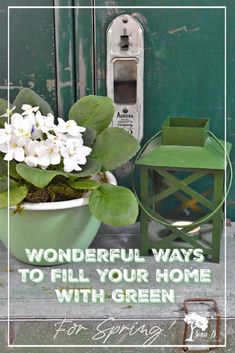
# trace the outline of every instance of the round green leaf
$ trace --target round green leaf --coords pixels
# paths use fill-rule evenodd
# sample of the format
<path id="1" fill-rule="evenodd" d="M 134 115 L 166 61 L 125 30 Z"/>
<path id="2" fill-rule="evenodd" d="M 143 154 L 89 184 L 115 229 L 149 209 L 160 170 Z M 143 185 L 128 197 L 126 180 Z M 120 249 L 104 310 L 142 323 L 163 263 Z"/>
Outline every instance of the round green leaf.
<path id="1" fill-rule="evenodd" d="M 67 175 L 72 178 L 81 178 L 90 176 L 95 175 L 101 170 L 101 164 L 97 161 L 90 159 L 88 159 L 86 165 L 82 166 L 82 171 L 70 173 Z"/>
<path id="2" fill-rule="evenodd" d="M 71 108 L 69 112 L 69 119 L 74 120 L 78 123 L 77 124 L 85 127 L 89 127 L 95 130 L 97 134 L 101 133 L 103 130 L 109 126 L 112 120 L 115 110 L 112 100 L 108 97 L 98 96 L 89 95 L 89 96 L 84 97 L 77 101 Z"/>
<path id="3" fill-rule="evenodd" d="M 5 114 L 8 108 L 8 101 L 2 98 L 0 98 L 0 115 L 1 115 Z M 10 109 L 12 107 L 11 103 L 10 105 Z"/>
<path id="4" fill-rule="evenodd" d="M 75 173 L 68 173 L 61 170 L 43 170 L 39 168 L 30 167 L 23 163 L 16 164 L 16 171 L 23 179 L 37 187 L 41 188 L 45 187 L 57 176 L 63 176 L 72 179 L 76 179 L 81 177 L 85 177 L 97 174 L 101 170 L 101 166 L 99 162 L 88 159 L 86 165 L 82 166 L 82 171 Z"/>
<path id="5" fill-rule="evenodd" d="M 82 133 L 82 137 L 84 142 L 84 145 L 89 147 L 92 146 L 93 143 L 96 137 L 96 133 L 94 129 L 87 127 L 86 126 L 86 131 Z"/>
<path id="6" fill-rule="evenodd" d="M 0 176 L 0 193 L 6 191 L 8 188 L 8 177 L 6 176 Z M 18 186 L 18 184 L 13 180 L 9 180 L 10 188 Z"/>
<path id="7" fill-rule="evenodd" d="M 9 201 L 9 206 L 14 206 L 18 204 L 24 200 L 28 193 L 28 191 L 26 187 L 24 186 L 12 186 L 14 187 L 10 188 L 9 195 L 10 200 Z M 5 192 L 0 193 L 0 208 L 4 208 L 8 207 L 8 191 L 3 191 Z"/>
<path id="8" fill-rule="evenodd" d="M 3 160 L 3 157 L 0 152 L 0 176 L 2 176 L 7 175 L 8 171 L 8 162 L 7 162 Z"/>
<path id="9" fill-rule="evenodd" d="M 21 179 L 21 178 L 17 172 L 16 169 L 17 164 L 13 159 L 11 162 L 10 160 L 9 167 L 9 173 L 11 177 L 17 180 Z"/>
<path id="10" fill-rule="evenodd" d="M 8 118 L 6 117 L 0 117 L 0 128 L 4 128 L 6 122 L 8 122 Z"/>
<path id="11" fill-rule="evenodd" d="M 109 184 L 102 184 L 97 190 L 93 191 L 90 197 L 89 204 L 90 209 L 93 215 L 99 220 L 106 224 L 116 226 L 124 226 L 132 224 L 136 221 L 138 214 L 138 204 L 136 199 L 133 193 L 128 189 L 124 187 L 120 186 L 116 186 Z"/>
<path id="12" fill-rule="evenodd" d="M 125 130 L 121 128 L 108 128 L 98 135 L 92 148 L 91 158 L 100 162 L 102 166 L 102 170 L 107 170 L 107 171 L 115 169 L 133 157 L 140 148 L 139 142 L 131 135 Z"/>
<path id="13" fill-rule="evenodd" d="M 39 95 L 29 88 L 22 88 L 16 97 L 12 105 L 16 107 L 15 111 L 21 113 L 22 109 L 21 108 L 23 104 L 28 104 L 34 107 L 39 105 L 39 109 L 43 115 L 47 115 L 48 113 L 52 113 L 53 115 L 53 112 L 51 108 L 47 102 L 41 97 Z"/>
<path id="14" fill-rule="evenodd" d="M 84 190 L 92 190 L 97 189 L 100 185 L 100 183 L 98 181 L 89 179 L 80 179 L 76 180 L 68 180 L 67 184 L 73 188 L 75 189 Z"/>
<path id="15" fill-rule="evenodd" d="M 4 176 L 0 177 L 0 192 L 4 192 L 5 191 L 8 189 L 8 178 L 7 176 Z"/>
<path id="16" fill-rule="evenodd" d="M 44 170 L 37 168 L 30 167 L 23 163 L 19 163 L 16 167 L 17 173 L 25 180 L 30 183 L 39 188 L 42 188 L 48 185 L 54 177 L 59 176 L 63 176 L 68 177 L 68 173 L 61 171 Z"/>

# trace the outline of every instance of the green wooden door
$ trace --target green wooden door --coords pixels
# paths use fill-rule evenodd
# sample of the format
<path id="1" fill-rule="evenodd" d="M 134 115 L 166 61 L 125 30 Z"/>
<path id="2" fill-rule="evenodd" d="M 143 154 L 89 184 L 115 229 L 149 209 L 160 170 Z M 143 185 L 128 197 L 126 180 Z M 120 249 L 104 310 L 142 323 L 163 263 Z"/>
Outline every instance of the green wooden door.
<path id="1" fill-rule="evenodd" d="M 158 130 L 167 115 L 211 116 L 211 130 L 219 137 L 224 138 L 225 94 L 225 59 L 225 23 L 224 8 L 191 8 L 195 6 L 227 6 L 227 109 L 226 120 L 228 141 L 233 142 L 235 133 L 235 120 L 233 116 L 235 109 L 234 91 L 235 85 L 235 43 L 233 39 L 235 32 L 235 5 L 232 1 L 218 0 L 194 0 L 148 0 L 144 2 L 139 0 L 40 0 L 32 2 L 28 0 L 2 0 L 0 6 L 2 32 L 0 34 L 0 47 L 3 64 L 0 68 L 0 96 L 7 98 L 7 6 L 75 6 L 76 8 L 11 9 L 10 24 L 10 86 L 11 97 L 15 96 L 21 87 L 31 87 L 47 99 L 55 111 L 63 118 L 67 118 L 69 107 L 79 97 L 90 94 L 106 94 L 106 30 L 111 21 L 121 13 L 127 13 L 136 17 L 141 23 L 144 29 L 145 49 L 144 102 L 144 142 Z M 233 185 L 228 202 L 228 217 L 235 219 L 235 185 Z M 118 172 L 124 179 L 120 178 L 120 183 L 127 183 L 129 179 L 130 164 Z M 165 6 L 170 8 L 135 8 L 132 6 Z M 174 9 L 169 6 L 192 6 L 188 9 Z M 235 146 L 233 146 L 232 155 L 233 166 L 235 162 Z M 109 7 L 113 6 L 127 6 L 127 9 Z M 93 5 L 106 8 L 86 8 Z"/>
<path id="2" fill-rule="evenodd" d="M 36 8 L 36 6 L 53 6 L 53 0 L 40 0 L 32 2 L 25 0 L 1 0 L 0 5 L 0 21 L 1 25 L 0 40 L 1 66 L 0 64 L 0 97 L 7 98 L 7 11 L 7 6 L 32 6 L 32 9 L 24 9 L 18 8 L 10 9 L 10 22 L 9 26 L 10 34 L 10 95 L 12 101 L 22 87 L 30 87 L 47 99 L 51 106 L 56 112 L 56 81 L 55 50 L 54 17 L 53 10 Z"/>
<path id="3" fill-rule="evenodd" d="M 221 8 L 170 8 L 170 6 L 227 6 L 227 64 L 228 70 L 227 81 L 227 140 L 233 142 L 234 138 L 235 124 L 234 111 L 235 107 L 232 93 L 235 81 L 234 72 L 235 67 L 234 58 L 234 44 L 231 39 L 234 34 L 235 6 L 227 1 L 198 1 L 164 1 L 158 0 L 141 2 L 137 0 L 133 1 L 114 0 L 111 6 L 131 6 L 127 9 L 108 8 L 95 10 L 95 44 L 96 59 L 95 68 L 96 72 L 95 81 L 96 94 L 106 94 L 106 59 L 105 55 L 106 47 L 106 30 L 112 19 L 123 13 L 127 13 L 137 18 L 144 28 L 145 51 L 144 98 L 144 142 L 158 131 L 163 121 L 168 116 L 182 116 L 211 117 L 210 129 L 220 138 L 224 138 L 225 112 L 225 10 Z M 234 201 L 235 197 L 235 185 L 233 185 L 228 202 L 228 217 L 234 219 L 235 215 Z M 96 6 L 109 6 L 111 1 L 95 0 Z M 133 8 L 133 6 L 169 6 L 169 8 Z M 235 145 L 231 154 L 234 165 L 235 159 Z"/>

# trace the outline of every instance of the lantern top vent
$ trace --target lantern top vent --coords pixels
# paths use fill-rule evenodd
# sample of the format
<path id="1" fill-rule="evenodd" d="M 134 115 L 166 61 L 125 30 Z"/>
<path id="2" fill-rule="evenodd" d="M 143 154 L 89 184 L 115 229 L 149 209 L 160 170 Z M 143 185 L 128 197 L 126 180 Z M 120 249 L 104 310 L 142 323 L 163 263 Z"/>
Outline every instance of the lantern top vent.
<path id="1" fill-rule="evenodd" d="M 149 143 L 148 143 L 146 148 L 136 163 L 138 165 L 143 165 L 151 167 L 163 167 L 189 169 L 201 169 L 224 170 L 226 166 L 225 150 L 222 149 L 221 144 L 225 146 L 228 155 L 231 149 L 231 144 L 220 140 L 220 144 L 213 138 L 213 134 L 209 133 L 209 118 L 172 117 L 170 117 L 163 122 L 162 127 L 161 135 L 159 135 Z"/>
<path id="2" fill-rule="evenodd" d="M 209 129 L 209 118 L 202 118 L 180 117 L 169 117 L 162 123 L 162 144 L 167 145 L 195 146 L 204 146 L 206 140 L 207 132 Z"/>

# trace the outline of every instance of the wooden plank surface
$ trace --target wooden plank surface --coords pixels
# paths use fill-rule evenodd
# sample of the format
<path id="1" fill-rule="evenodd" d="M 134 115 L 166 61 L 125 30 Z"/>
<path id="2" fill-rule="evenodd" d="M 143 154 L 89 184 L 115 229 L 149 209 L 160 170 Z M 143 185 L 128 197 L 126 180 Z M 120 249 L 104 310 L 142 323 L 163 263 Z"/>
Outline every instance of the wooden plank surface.
<path id="1" fill-rule="evenodd" d="M 174 286 L 177 291 L 177 305 L 162 305 L 120 305 L 112 303 L 109 297 L 106 305 L 96 304 L 85 305 L 71 304 L 62 305 L 55 299 L 54 286 L 48 282 L 36 285 L 20 283 L 17 268 L 32 268 L 11 257 L 10 261 L 11 277 L 10 297 L 11 320 L 10 331 L 11 343 L 18 345 L 31 344 L 35 345 L 39 344 L 80 345 L 101 344 L 103 341 L 93 342 L 90 338 L 95 331 L 97 326 L 101 321 L 111 317 L 115 317 L 116 322 L 129 325 L 133 322 L 146 325 L 155 323 L 164 329 L 164 334 L 160 336 L 156 344 L 163 345 L 167 343 L 171 345 L 182 344 L 184 321 L 183 323 L 184 314 L 182 308 L 184 297 L 201 296 L 213 297 L 218 303 L 222 316 L 224 316 L 224 238 L 222 238 L 221 263 L 217 264 L 206 262 L 198 267 L 210 268 L 213 272 L 214 278 L 211 286 L 189 285 L 183 284 Z M 235 346 L 234 338 L 235 328 L 235 309 L 233 272 L 235 243 L 234 245 L 235 224 L 231 227 L 227 227 L 227 285 L 227 348 L 218 348 L 217 353 L 233 353 Z M 104 225 L 90 247 L 96 248 L 137 248 L 139 240 L 139 224 L 131 227 L 111 228 Z M 1 244 L 0 249 L 0 319 L 0 341 L 2 346 L 1 353 L 12 352 L 6 346 L 7 334 L 7 251 Z M 55 333 L 55 324 L 65 318 L 70 318 L 73 322 L 84 325 L 88 330 L 80 335 L 69 337 L 65 334 L 61 334 L 55 341 L 54 337 Z M 92 282 L 85 287 L 100 288 L 95 271 L 97 264 L 86 264 L 85 269 Z M 152 256 L 147 256 L 145 266 L 139 264 L 138 267 L 146 267 L 152 275 L 157 265 Z M 124 335 L 112 339 L 107 343 L 117 345 L 130 344 L 130 338 Z M 77 352 L 96 353 L 98 348 L 72 348 L 66 347 L 67 353 Z M 157 352 L 168 353 L 180 352 L 180 348 L 157 348 Z M 135 348 L 116 347 L 115 352 L 129 353 L 137 350 Z M 15 348 L 20 353 L 37 353 L 39 348 L 33 348 L 29 351 L 25 348 Z M 154 284 L 132 284 L 131 288 L 154 287 Z M 110 293 L 117 285 L 108 283 L 103 287 Z M 133 267 L 137 266 L 120 263 L 115 266 L 120 269 Z M 161 265 L 157 267 L 171 268 L 176 267 L 182 268 L 186 265 Z M 221 334 L 221 342 L 224 343 L 224 319 L 222 319 Z M 139 336 L 135 338 L 134 343 L 142 345 L 143 337 Z M 110 352 L 112 348 L 100 347 L 99 352 Z M 62 267 L 77 268 L 75 264 L 67 264 Z M 148 347 L 148 352 L 156 352 L 156 348 Z M 50 267 L 44 267 L 45 273 L 49 273 Z M 57 348 L 57 352 L 64 352 L 65 348 Z M 193 263 L 187 266 L 191 268 L 196 267 Z M 110 269 L 113 264 L 107 264 Z M 171 286 L 164 284 L 165 288 Z M 99 265 L 101 269 L 105 265 Z M 121 284 L 121 288 L 126 286 Z"/>
<path id="2" fill-rule="evenodd" d="M 78 318 L 104 318 L 111 315 L 112 316 L 123 318 L 128 317 L 133 318 L 138 317 L 147 318 L 151 317 L 156 318 L 183 318 L 182 306 L 183 300 L 187 297 L 199 297 L 203 296 L 215 298 L 219 305 L 222 315 L 224 315 L 224 237 L 222 240 L 221 259 L 221 264 L 215 264 L 208 262 L 198 265 L 194 263 L 186 264 L 156 264 L 152 256 L 147 256 L 145 264 L 129 264 L 125 263 L 107 264 L 96 264 L 88 263 L 79 265 L 75 264 L 69 264 L 63 265 L 63 268 L 70 268 L 74 269 L 75 273 L 78 268 L 84 268 L 85 272 L 90 279 L 90 283 L 86 285 L 53 284 L 49 281 L 50 267 L 44 267 L 45 279 L 42 283 L 36 284 L 29 283 L 25 284 L 21 283 L 18 268 L 30 268 L 31 266 L 26 265 L 11 257 L 10 264 L 10 309 L 12 318 L 61 318 L 65 317 Z M 107 268 L 105 267 L 122 269 L 125 268 L 146 268 L 150 274 L 150 278 L 154 278 L 155 268 L 191 268 L 208 268 L 212 270 L 213 278 L 212 284 L 206 285 L 165 283 L 160 285 L 152 281 L 148 283 L 135 283 L 129 284 L 121 283 L 118 285 L 109 281 L 105 284 L 100 283 L 96 272 L 96 268 Z M 130 305 L 113 303 L 110 297 L 112 290 L 116 288 L 132 288 L 136 289 L 141 288 L 174 288 L 176 292 L 177 300 L 176 304 L 165 305 L 135 304 Z M 107 227 L 103 227 L 90 247 L 115 248 L 137 248 L 139 239 L 138 230 L 138 225 L 125 229 L 111 229 Z M 60 304 L 57 299 L 54 290 L 56 288 L 85 288 L 96 289 L 105 288 L 107 296 L 105 304 Z M 233 278 L 234 254 L 235 247 L 234 240 L 234 227 L 227 227 L 227 282 L 228 286 L 227 291 L 227 316 L 231 318 L 235 317 L 235 299 Z M 0 296 L 0 307 L 1 319 L 6 319 L 7 315 L 7 251 L 1 244 L 0 253 L 1 262 L 0 269 L 0 283 L 1 287 Z"/>

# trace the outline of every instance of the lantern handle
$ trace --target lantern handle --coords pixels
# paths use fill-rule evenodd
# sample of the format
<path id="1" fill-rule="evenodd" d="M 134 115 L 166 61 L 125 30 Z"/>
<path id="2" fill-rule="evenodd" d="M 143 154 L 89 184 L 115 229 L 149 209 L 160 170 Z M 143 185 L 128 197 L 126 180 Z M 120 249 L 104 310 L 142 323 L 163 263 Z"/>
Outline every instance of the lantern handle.
<path id="1" fill-rule="evenodd" d="M 223 205 L 229 193 L 232 183 L 233 170 L 232 169 L 232 164 L 228 154 L 226 148 L 216 136 L 212 132 L 208 130 L 208 134 L 215 140 L 224 152 L 228 164 L 229 170 L 230 179 L 229 180 L 228 186 L 226 189 L 226 172 L 225 175 L 225 186 L 226 190 L 222 199 L 218 206 L 210 213 L 196 221 L 190 224 L 190 228 L 193 228 L 205 223 L 215 216 L 215 215 Z M 132 181 L 133 191 L 140 206 L 147 215 L 152 219 L 165 227 L 178 228 L 178 226 L 170 223 L 165 222 L 158 218 L 154 212 L 150 212 L 147 208 L 141 201 L 137 193 L 135 185 L 134 176 L 136 164 L 137 161 L 141 155 L 146 149 L 152 141 L 162 134 L 161 130 L 147 141 L 138 153 L 134 161 L 134 164 L 132 170 Z M 182 229 L 189 228 L 189 225 L 184 225 L 186 226 L 181 226 Z"/>

